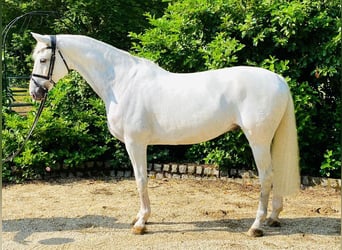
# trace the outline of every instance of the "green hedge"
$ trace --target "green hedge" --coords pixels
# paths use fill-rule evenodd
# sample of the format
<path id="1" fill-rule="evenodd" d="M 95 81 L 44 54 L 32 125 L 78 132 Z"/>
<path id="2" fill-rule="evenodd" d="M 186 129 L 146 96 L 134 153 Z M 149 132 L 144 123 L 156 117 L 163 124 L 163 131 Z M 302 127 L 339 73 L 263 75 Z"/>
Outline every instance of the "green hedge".
<path id="1" fill-rule="evenodd" d="M 78 74 L 72 73 L 71 75 L 58 82 L 57 87 L 49 93 L 48 100 L 35 130 L 31 138 L 27 143 L 22 153 L 14 158 L 15 171 L 13 171 L 13 163 L 7 163 L 3 165 L 3 178 L 10 181 L 30 178 L 34 178 L 36 174 L 41 174 L 47 166 L 62 165 L 68 166 L 72 168 L 77 166 L 86 161 L 106 159 L 114 159 L 113 165 L 118 164 L 125 163 L 129 160 L 124 151 L 124 146 L 110 135 L 107 128 L 104 105 L 100 99 L 96 97 L 94 93 Z M 27 117 L 22 117 L 14 113 L 6 113 L 4 116 L 5 120 L 3 134 L 3 155 L 7 155 L 17 148 L 18 144 L 22 142 L 35 116 L 35 112 L 30 112 Z"/>
<path id="2" fill-rule="evenodd" d="M 161 18 L 148 16 L 150 23 L 153 27 L 140 34 L 130 33 L 134 41 L 132 51 L 139 55 L 153 60 L 170 71 L 179 72 L 191 72 L 240 65 L 252 65 L 266 68 L 281 74 L 286 78 L 291 88 L 295 104 L 301 160 L 300 162 L 302 174 L 340 177 L 341 163 L 340 131 L 341 127 L 341 91 L 340 87 L 341 73 L 340 55 L 341 45 L 341 2 L 336 0 L 277 1 L 255 0 L 244 1 L 236 0 L 184 0 L 170 5 Z M 253 161 L 245 139 L 240 133 L 231 133 L 212 141 L 190 147 L 187 153 L 191 160 L 215 163 L 222 166 L 251 166 Z"/>
<path id="3" fill-rule="evenodd" d="M 49 100 L 35 131 L 22 152 L 13 162 L 3 164 L 3 180 L 12 182 L 33 178 L 43 173 L 46 166 L 51 166 L 52 170 L 55 164 L 63 164 L 73 168 L 77 167 L 81 162 L 92 160 L 112 160 L 112 167 L 129 164 L 128 157 L 124 149 L 124 145 L 109 134 L 106 123 L 105 110 L 101 101 L 77 74 L 73 74 L 59 82 L 57 87 L 49 94 Z M 4 25 L 21 15 L 37 10 L 54 11 L 48 15 L 34 15 L 23 18 L 14 25 L 7 34 L 5 55 L 6 71 L 6 76 L 26 76 L 30 74 L 33 66 L 31 54 L 35 41 L 30 34 L 30 31 L 46 34 L 66 33 L 88 35 L 126 50 L 130 47 L 130 40 L 127 36 L 129 31 L 141 32 L 149 25 L 147 19 L 142 16 L 147 10 L 157 16 L 161 15 L 167 3 L 160 0 L 143 1 L 137 0 L 65 0 L 48 1 L 34 0 L 22 0 L 19 5 L 16 1 L 5 1 L 3 5 L 2 20 Z M 3 81 L 3 115 L 2 148 L 4 157 L 15 151 L 24 139 L 34 119 L 35 111 L 30 112 L 27 117 L 22 117 L 7 108 L 13 100 L 7 81 Z M 157 155 L 164 156 L 163 150 Z"/>
<path id="4" fill-rule="evenodd" d="M 142 33 L 130 33 L 133 40 L 132 52 L 155 61 L 168 70 L 175 72 L 191 72 L 237 65 L 254 65 L 263 67 L 281 74 L 288 80 L 294 98 L 301 155 L 301 171 L 303 175 L 340 177 L 341 162 L 340 130 L 341 126 L 340 53 L 341 38 L 340 1 L 332 0 L 328 1 L 314 0 L 309 1 L 205 0 L 185 0 L 170 2 L 163 16 L 158 18 L 153 15 L 147 15 L 149 28 Z M 104 104 L 78 75 L 73 73 L 58 83 L 56 88 L 49 93 L 48 103 L 33 135 L 21 154 L 14 159 L 14 163 L 3 164 L 3 181 L 19 181 L 36 177 L 43 172 L 46 166 L 52 167 L 56 164 L 63 164 L 75 169 L 80 163 L 93 160 L 112 161 L 113 167 L 130 164 L 123 144 L 111 136 L 107 128 Z M 241 131 L 233 131 L 211 141 L 191 146 L 151 146 L 148 150 L 148 162 L 191 162 L 216 164 L 224 168 L 254 167 L 251 151 L 245 138 Z M 35 110 L 24 117 L 3 108 L 3 156 L 7 155 L 14 151 L 23 140 L 34 119 Z M 86 22 L 94 30 L 97 25 L 86 18 Z M 101 32 L 97 29 L 97 38 L 101 40 Z M 71 7 L 67 15 L 72 14 Z"/>
<path id="5" fill-rule="evenodd" d="M 64 166 L 71 170 L 76 169 L 84 163 L 91 161 L 109 161 L 113 169 L 124 166 L 131 165 L 123 143 L 113 137 L 108 130 L 104 104 L 96 95 L 90 87 L 76 72 L 72 72 L 69 76 L 61 80 L 53 90 L 49 92 L 47 103 L 34 131 L 30 139 L 26 144 L 23 150 L 12 162 L 3 163 L 3 180 L 10 182 L 18 182 L 29 179 L 33 179 L 40 175 L 44 175 L 45 167 L 50 167 L 53 171 L 55 167 Z M 3 114 L 4 127 L 2 133 L 3 136 L 2 141 L 3 155 L 7 156 L 14 152 L 23 141 L 31 126 L 35 117 L 38 103 L 26 117 L 7 110 Z M 170 161 L 169 154 L 169 150 L 155 147 L 150 147 L 148 162 L 159 161 Z"/>

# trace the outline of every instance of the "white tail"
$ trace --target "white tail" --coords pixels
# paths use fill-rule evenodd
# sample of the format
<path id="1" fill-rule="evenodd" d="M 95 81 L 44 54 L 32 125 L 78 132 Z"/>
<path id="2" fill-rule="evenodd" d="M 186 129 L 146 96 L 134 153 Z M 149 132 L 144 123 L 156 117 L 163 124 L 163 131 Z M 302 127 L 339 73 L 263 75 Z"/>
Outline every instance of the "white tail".
<path id="1" fill-rule="evenodd" d="M 275 195 L 286 196 L 294 193 L 298 191 L 300 187 L 299 160 L 299 155 L 296 124 L 293 101 L 289 90 L 289 97 L 287 107 L 285 112 L 279 125 L 277 129 L 273 140 L 272 149 L 273 182 L 273 191 Z"/>

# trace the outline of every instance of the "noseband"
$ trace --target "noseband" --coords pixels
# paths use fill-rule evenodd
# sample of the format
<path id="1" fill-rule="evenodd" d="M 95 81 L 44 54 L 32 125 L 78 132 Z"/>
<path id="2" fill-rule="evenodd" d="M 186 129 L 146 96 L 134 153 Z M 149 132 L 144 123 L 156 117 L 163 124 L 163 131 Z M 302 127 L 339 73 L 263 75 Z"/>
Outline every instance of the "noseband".
<path id="1" fill-rule="evenodd" d="M 52 53 L 51 52 L 51 56 L 48 74 L 47 76 L 42 75 L 33 73 L 31 76 L 31 79 L 36 86 L 43 89 L 46 94 L 48 91 L 49 90 L 45 87 L 39 84 L 33 77 L 36 77 L 48 80 L 54 87 L 57 84 L 53 81 L 52 77 L 55 64 L 56 56 L 56 37 L 55 35 L 51 35 L 50 38 L 51 42 L 51 46 L 46 47 L 46 49 L 51 49 Z M 70 69 L 67 64 L 60 50 L 57 49 L 57 50 L 63 61 L 68 71 L 69 73 L 70 71 Z"/>

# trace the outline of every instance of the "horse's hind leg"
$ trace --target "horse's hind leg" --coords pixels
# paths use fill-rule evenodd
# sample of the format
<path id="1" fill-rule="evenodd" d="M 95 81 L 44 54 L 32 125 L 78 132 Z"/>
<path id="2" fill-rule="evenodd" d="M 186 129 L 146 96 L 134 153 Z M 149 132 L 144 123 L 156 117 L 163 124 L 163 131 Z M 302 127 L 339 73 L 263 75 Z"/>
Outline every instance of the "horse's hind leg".
<path id="1" fill-rule="evenodd" d="M 283 209 L 283 197 L 274 195 L 272 201 L 272 212 L 270 216 L 267 221 L 267 225 L 273 227 L 280 227 L 279 215 L 280 213 Z"/>
<path id="2" fill-rule="evenodd" d="M 248 232 L 249 236 L 258 237 L 263 236 L 263 232 L 261 227 L 266 218 L 267 214 L 267 209 L 269 197 L 272 185 L 272 172 L 271 161 L 270 144 L 251 144 L 252 149 L 254 157 L 258 170 L 261 187 L 261 191 L 260 195 L 258 208 L 255 220 Z"/>
<path id="3" fill-rule="evenodd" d="M 149 217 L 151 212 L 150 205 L 147 188 L 147 168 L 146 153 L 147 145 L 141 145 L 133 143 L 125 142 L 126 148 L 132 163 L 134 171 L 137 187 L 139 193 L 140 201 L 140 209 L 136 217 L 133 222 L 133 226 L 132 231 L 135 234 L 143 234 L 146 230 L 145 225 Z"/>

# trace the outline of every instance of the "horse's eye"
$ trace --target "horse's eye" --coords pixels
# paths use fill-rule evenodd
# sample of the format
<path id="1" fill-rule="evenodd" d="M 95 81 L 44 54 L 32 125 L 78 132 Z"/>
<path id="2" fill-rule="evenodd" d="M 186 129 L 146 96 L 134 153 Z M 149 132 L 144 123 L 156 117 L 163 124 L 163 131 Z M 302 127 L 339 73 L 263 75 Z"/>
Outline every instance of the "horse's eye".
<path id="1" fill-rule="evenodd" d="M 40 61 L 40 63 L 45 63 L 47 60 L 45 58 L 41 58 Z"/>

